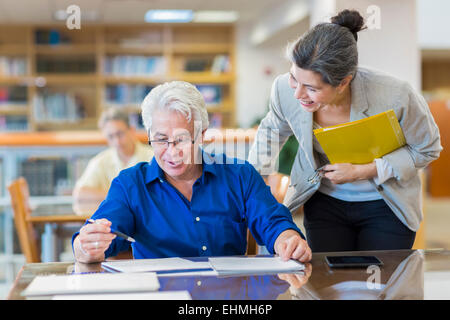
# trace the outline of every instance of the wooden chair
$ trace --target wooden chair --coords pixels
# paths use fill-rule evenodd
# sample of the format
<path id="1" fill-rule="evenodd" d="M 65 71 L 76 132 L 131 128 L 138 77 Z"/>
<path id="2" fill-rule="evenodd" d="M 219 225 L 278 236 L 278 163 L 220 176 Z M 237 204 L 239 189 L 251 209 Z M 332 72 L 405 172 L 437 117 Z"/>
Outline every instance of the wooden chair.
<path id="1" fill-rule="evenodd" d="M 270 187 L 272 193 L 278 202 L 283 203 L 290 181 L 290 176 L 279 173 L 274 173 L 270 175 L 265 180 L 266 184 Z M 253 255 L 257 254 L 257 250 L 258 246 L 255 239 L 252 235 L 248 229 L 247 232 L 247 250 L 246 255 Z"/>
<path id="2" fill-rule="evenodd" d="M 21 249 L 26 259 L 26 263 L 31 263 L 40 262 L 40 247 L 38 246 L 39 240 L 34 225 L 49 223 L 62 224 L 78 222 L 83 223 L 89 218 L 88 216 L 68 215 L 57 215 L 35 216 L 31 216 L 31 209 L 29 203 L 29 189 L 25 178 L 21 177 L 12 182 L 8 187 L 11 199 L 11 202 L 14 214 L 14 221 L 20 244 Z"/>

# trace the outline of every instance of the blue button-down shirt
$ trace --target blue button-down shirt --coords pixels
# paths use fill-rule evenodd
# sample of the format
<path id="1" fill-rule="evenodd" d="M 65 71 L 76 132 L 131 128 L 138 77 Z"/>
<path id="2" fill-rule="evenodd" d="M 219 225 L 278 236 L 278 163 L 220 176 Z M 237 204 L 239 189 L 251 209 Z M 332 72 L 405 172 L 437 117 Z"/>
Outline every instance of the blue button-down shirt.
<path id="1" fill-rule="evenodd" d="M 245 161 L 227 158 L 223 155 L 211 155 L 203 152 L 202 175 L 194 184 L 191 201 L 187 200 L 182 194 L 165 179 L 163 172 L 154 158 L 150 163 L 141 162 L 133 167 L 124 170 L 113 180 L 107 196 L 93 215 L 92 219 L 105 218 L 112 222 L 112 227 L 136 239 L 132 246 L 134 258 L 149 258 L 239 255 L 245 254 L 247 229 L 248 227 L 259 245 L 266 245 L 272 254 L 275 241 L 281 232 L 288 229 L 296 230 L 304 238 L 302 234 L 293 221 L 289 210 L 275 199 L 259 174 L 252 165 Z M 128 247 L 128 242 L 116 236 L 105 253 L 106 257 L 113 256 Z"/>

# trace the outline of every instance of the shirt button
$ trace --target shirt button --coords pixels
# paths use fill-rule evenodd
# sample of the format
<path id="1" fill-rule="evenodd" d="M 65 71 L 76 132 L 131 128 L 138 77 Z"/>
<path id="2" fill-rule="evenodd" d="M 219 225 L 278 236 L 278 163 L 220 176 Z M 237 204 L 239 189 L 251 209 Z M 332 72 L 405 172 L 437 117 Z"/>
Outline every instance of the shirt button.
<path id="1" fill-rule="evenodd" d="M 197 217 L 195 219 L 197 222 L 201 220 L 199 219 L 201 218 Z"/>
<path id="2" fill-rule="evenodd" d="M 204 245 L 202 248 L 203 251 L 206 251 L 207 249 L 206 245 L 205 247 Z"/>

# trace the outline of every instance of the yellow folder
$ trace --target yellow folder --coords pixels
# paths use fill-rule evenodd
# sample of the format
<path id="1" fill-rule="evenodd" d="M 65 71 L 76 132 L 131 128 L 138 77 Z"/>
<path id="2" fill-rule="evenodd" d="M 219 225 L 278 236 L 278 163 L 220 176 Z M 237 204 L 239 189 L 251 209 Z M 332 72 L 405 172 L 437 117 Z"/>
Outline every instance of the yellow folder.
<path id="1" fill-rule="evenodd" d="M 379 158 L 405 145 L 406 143 L 405 137 L 393 110 L 389 110 L 370 117 L 338 125 L 316 129 L 314 133 L 328 158 L 332 164 L 337 163 L 344 163 L 363 164 L 372 162 L 375 158 Z"/>

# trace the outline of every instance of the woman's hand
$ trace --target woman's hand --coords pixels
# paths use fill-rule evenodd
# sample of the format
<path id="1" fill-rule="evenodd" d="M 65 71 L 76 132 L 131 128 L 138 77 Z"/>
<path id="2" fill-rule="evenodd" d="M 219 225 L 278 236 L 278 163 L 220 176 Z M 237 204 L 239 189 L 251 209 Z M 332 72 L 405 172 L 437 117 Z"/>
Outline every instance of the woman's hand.
<path id="1" fill-rule="evenodd" d="M 312 257 L 312 253 L 306 241 L 302 239 L 298 232 L 291 229 L 289 229 L 282 232 L 275 241 L 274 250 L 282 259 L 286 261 L 292 259 L 298 260 L 303 263 L 310 261 Z"/>
<path id="2" fill-rule="evenodd" d="M 325 177 L 335 184 L 340 184 L 353 182 L 361 180 L 366 180 L 377 176 L 377 171 L 376 164 L 377 163 L 373 162 L 368 164 L 357 165 L 349 163 L 343 163 L 331 164 L 327 165 L 323 168 L 324 176 Z"/>
<path id="3" fill-rule="evenodd" d="M 110 232 L 111 222 L 106 219 L 98 219 L 93 223 L 87 224 L 80 229 L 80 232 L 74 242 L 75 254 L 77 261 L 89 263 L 90 262 L 96 262 L 104 260 L 104 253 L 109 247 L 112 241 L 117 236 Z"/>

